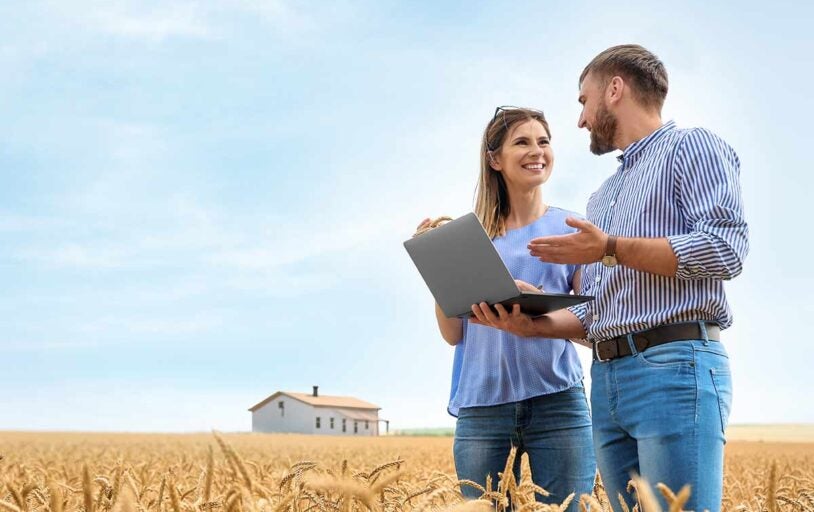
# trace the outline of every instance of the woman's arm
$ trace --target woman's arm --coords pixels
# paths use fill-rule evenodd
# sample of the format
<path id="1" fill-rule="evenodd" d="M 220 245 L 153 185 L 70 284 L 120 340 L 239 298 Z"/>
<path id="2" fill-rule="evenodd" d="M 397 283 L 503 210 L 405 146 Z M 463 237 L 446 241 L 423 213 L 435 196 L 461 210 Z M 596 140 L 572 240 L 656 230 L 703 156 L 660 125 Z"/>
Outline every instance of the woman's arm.
<path id="1" fill-rule="evenodd" d="M 438 324 L 442 336 L 449 345 L 454 346 L 458 344 L 462 340 L 463 334 L 462 320 L 455 317 L 451 318 L 447 318 L 437 303 L 435 305 L 435 311 Z"/>
<path id="2" fill-rule="evenodd" d="M 435 313 L 439 329 L 444 340 L 451 346 L 455 346 L 462 340 L 463 334 L 462 320 L 458 318 L 447 318 L 437 303 L 435 305 Z M 413 236 L 417 236 L 442 224 L 452 219 L 449 217 L 440 217 L 434 220 L 426 218 L 419 223 Z"/>

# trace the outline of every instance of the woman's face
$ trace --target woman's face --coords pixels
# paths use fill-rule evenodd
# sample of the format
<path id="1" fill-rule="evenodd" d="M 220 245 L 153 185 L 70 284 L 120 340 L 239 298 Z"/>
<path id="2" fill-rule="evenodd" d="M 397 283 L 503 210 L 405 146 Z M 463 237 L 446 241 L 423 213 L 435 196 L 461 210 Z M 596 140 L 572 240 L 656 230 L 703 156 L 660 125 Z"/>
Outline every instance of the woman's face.
<path id="1" fill-rule="evenodd" d="M 491 164 L 492 168 L 501 173 L 509 186 L 526 189 L 536 187 L 546 182 L 550 176 L 554 161 L 554 155 L 550 145 L 549 136 L 542 124 L 536 120 L 530 120 L 517 124 L 511 128 L 499 152 L 494 154 Z"/>

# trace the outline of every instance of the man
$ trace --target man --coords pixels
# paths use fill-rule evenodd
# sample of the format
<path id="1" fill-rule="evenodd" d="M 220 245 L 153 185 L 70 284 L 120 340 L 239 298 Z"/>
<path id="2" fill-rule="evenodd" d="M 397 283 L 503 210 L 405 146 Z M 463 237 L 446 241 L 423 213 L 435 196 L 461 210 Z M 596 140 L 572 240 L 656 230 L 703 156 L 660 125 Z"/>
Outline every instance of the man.
<path id="1" fill-rule="evenodd" d="M 732 325 L 732 315 L 724 294 L 723 282 L 740 274 L 748 248 L 748 229 L 743 217 L 738 156 L 724 141 L 706 129 L 678 129 L 673 122 L 662 123 L 661 110 L 668 88 L 666 69 L 657 57 L 639 45 L 621 45 L 604 50 L 587 65 L 580 78 L 579 101 L 583 106 L 578 125 L 590 132 L 590 150 L 597 155 L 620 149 L 618 170 L 589 198 L 587 220 L 573 219 L 566 221 L 579 232 L 564 236 L 537 238 L 529 243 L 530 254 L 546 262 L 583 264 L 582 293 L 596 296 L 593 302 L 533 319 L 520 313 L 518 306 L 509 312 L 499 304 L 494 312 L 485 302 L 473 306 L 475 321 L 521 335 L 555 338 L 587 338 L 593 350 L 592 391 L 593 430 L 599 471 L 614 506 L 620 493 L 631 507 L 633 499 L 625 490 L 631 474 L 639 474 L 652 483 L 663 482 L 676 491 L 689 483 L 692 495 L 685 508 L 692 510 L 721 510 L 724 432 L 731 404 L 731 380 L 726 352 L 720 340 L 720 331 Z"/>

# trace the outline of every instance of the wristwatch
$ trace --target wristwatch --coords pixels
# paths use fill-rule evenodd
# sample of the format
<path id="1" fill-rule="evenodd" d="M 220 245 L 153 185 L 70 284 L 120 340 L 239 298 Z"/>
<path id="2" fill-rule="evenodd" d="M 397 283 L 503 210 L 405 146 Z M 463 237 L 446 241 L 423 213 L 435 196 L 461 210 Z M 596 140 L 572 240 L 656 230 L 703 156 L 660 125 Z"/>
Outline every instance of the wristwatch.
<path id="1" fill-rule="evenodd" d="M 601 260 L 602 264 L 607 267 L 614 267 L 618 264 L 616 257 L 616 248 L 617 236 L 609 236 L 607 241 L 605 250 L 605 254 Z"/>

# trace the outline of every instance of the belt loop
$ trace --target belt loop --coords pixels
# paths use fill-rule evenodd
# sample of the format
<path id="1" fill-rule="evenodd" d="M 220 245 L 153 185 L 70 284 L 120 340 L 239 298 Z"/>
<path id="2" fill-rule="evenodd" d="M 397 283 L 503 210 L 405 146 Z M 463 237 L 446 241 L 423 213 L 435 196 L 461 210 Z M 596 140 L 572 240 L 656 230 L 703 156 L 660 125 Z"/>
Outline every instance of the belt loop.
<path id="1" fill-rule="evenodd" d="M 705 321 L 699 321 L 699 324 L 701 332 L 702 337 L 704 340 L 704 346 L 708 346 L 710 342 Z"/>
<path id="2" fill-rule="evenodd" d="M 627 334 L 626 336 L 626 340 L 629 346 L 631 351 L 631 355 L 634 357 L 637 356 L 638 352 L 633 339 L 633 334 Z"/>

